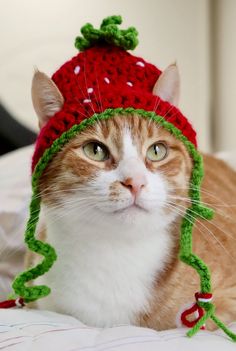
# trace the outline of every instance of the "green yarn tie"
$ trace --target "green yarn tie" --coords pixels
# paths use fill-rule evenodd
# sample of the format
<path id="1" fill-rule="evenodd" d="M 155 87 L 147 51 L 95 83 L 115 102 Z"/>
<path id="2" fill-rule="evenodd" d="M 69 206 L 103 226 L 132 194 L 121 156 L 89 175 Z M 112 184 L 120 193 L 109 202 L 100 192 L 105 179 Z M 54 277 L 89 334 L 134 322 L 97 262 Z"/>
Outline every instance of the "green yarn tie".
<path id="1" fill-rule="evenodd" d="M 39 264 L 35 267 L 28 270 L 19 275 L 13 282 L 12 286 L 16 294 L 24 298 L 24 302 L 31 302 L 46 296 L 50 293 L 51 289 L 45 285 L 39 286 L 28 287 L 24 284 L 42 275 L 48 271 L 52 266 L 57 257 L 54 248 L 48 244 L 36 239 L 34 235 L 35 235 L 36 227 L 39 217 L 40 207 L 40 200 L 38 196 L 36 191 L 34 191 L 31 202 L 30 207 L 30 217 L 28 221 L 26 230 L 25 235 L 25 242 L 30 250 L 44 256 L 44 260 Z M 34 190 L 38 188 L 33 187 Z"/>
<path id="2" fill-rule="evenodd" d="M 104 19 L 99 29 L 95 29 L 92 24 L 88 23 L 84 25 L 81 29 L 81 33 L 83 36 L 76 37 L 75 42 L 75 46 L 79 51 L 83 51 L 93 46 L 106 43 L 120 47 L 126 50 L 133 50 L 138 44 L 138 34 L 137 30 L 133 27 L 129 27 L 128 29 L 124 30 L 119 29 L 118 27 L 122 22 L 122 16 L 111 16 Z"/>
<path id="3" fill-rule="evenodd" d="M 46 150 L 36 166 L 33 174 L 32 181 L 33 194 L 30 206 L 30 217 L 27 226 L 25 236 L 25 241 L 29 249 L 44 256 L 43 261 L 36 266 L 18 275 L 14 281 L 12 286 L 16 294 L 23 298 L 25 302 L 33 301 L 46 296 L 50 293 L 50 288 L 44 285 L 31 287 L 25 286 L 25 283 L 35 279 L 48 271 L 52 266 L 56 258 L 55 250 L 48 244 L 36 239 L 35 236 L 36 226 L 39 218 L 40 206 L 40 198 L 38 192 L 38 181 L 48 164 L 57 153 L 61 150 L 66 143 L 89 126 L 93 125 L 100 120 L 106 120 L 113 117 L 118 114 L 123 115 L 135 114 L 154 121 L 166 129 L 175 136 L 178 140 L 182 141 L 193 160 L 193 169 L 190 184 L 189 196 L 191 200 L 191 207 L 187 209 L 181 225 L 180 252 L 179 256 L 181 260 L 196 270 L 200 277 L 201 293 L 211 293 L 211 277 L 209 269 L 203 261 L 192 252 L 192 231 L 195 218 L 198 217 L 210 220 L 213 216 L 213 210 L 201 205 L 200 188 L 203 175 L 203 164 L 202 157 L 191 142 L 184 136 L 180 130 L 160 116 L 158 116 L 153 112 L 149 112 L 141 109 L 125 108 L 107 109 L 99 114 L 95 114 L 91 117 L 84 120 L 79 124 L 74 126 L 63 134 Z M 187 334 L 190 338 L 198 331 L 209 317 L 234 341 L 236 341 L 236 335 L 227 328 L 214 314 L 214 305 L 209 302 L 206 303 L 198 302 L 199 306 L 205 310 L 205 314 Z M 102 25 L 106 26 L 109 22 L 109 18 L 104 20 Z"/>

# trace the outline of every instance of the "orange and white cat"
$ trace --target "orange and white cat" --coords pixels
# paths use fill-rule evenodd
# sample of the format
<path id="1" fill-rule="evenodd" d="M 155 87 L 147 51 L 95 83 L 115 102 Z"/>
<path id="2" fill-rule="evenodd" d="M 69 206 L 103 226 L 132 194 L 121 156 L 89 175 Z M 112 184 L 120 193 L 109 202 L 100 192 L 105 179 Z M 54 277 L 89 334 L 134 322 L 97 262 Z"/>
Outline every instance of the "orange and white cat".
<path id="1" fill-rule="evenodd" d="M 67 144 L 62 151 L 58 153 L 47 167 L 40 181 L 40 191 L 43 207 L 43 229 L 38 234 L 40 238 L 47 241 L 54 246 L 58 255 L 57 261 L 49 272 L 38 280 L 51 287 L 52 291 L 49 296 L 38 301 L 37 307 L 72 315 L 88 325 L 101 327 L 128 324 L 145 326 L 159 330 L 174 328 L 177 312 L 187 302 L 193 301 L 194 294 L 199 288 L 199 279 L 197 273 L 178 259 L 180 227 L 181 219 L 190 203 L 188 196 L 189 185 L 192 168 L 192 161 L 184 145 L 171 134 L 155 122 L 144 119 L 138 116 L 117 116 L 113 118 L 101 121 L 83 131 Z M 212 157 L 204 155 L 205 175 L 202 187 L 202 201 L 217 211 L 212 221 L 196 220 L 194 232 L 194 252 L 208 264 L 212 272 L 213 293 L 218 315 L 225 323 L 236 319 L 236 271 L 235 267 L 236 235 L 236 206 L 230 206 L 236 197 L 236 173 L 223 162 Z M 48 118 L 60 109 L 64 99 L 53 82 L 44 73 L 36 72 L 33 81 L 32 89 L 33 101 L 42 128 Z M 176 65 L 171 65 L 161 75 L 154 88 L 155 94 L 175 105 L 178 103 L 179 89 L 179 75 Z M 28 253 L 27 265 L 35 265 L 39 258 L 36 254 Z"/>

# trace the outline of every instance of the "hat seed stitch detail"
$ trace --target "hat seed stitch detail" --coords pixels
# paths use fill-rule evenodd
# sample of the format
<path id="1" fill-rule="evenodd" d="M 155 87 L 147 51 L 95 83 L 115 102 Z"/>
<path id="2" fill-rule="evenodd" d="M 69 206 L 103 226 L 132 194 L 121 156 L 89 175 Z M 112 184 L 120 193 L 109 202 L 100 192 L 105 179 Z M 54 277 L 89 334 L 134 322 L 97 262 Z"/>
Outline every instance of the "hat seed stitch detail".
<path id="1" fill-rule="evenodd" d="M 77 76 L 79 74 L 80 70 L 80 66 L 76 66 L 74 69 L 74 72 Z"/>
<path id="2" fill-rule="evenodd" d="M 135 63 L 137 64 L 136 65 L 140 66 L 141 67 L 145 67 L 145 64 L 143 62 L 139 61 Z"/>
<path id="3" fill-rule="evenodd" d="M 104 80 L 107 84 L 110 84 L 110 82 L 109 78 L 105 77 Z"/>

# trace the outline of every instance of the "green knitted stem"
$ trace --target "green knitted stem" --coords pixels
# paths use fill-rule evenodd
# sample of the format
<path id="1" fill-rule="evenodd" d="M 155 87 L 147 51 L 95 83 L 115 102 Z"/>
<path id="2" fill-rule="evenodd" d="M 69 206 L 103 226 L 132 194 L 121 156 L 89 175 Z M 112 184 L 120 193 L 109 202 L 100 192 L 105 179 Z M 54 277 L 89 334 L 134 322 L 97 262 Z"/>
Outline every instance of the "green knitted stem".
<path id="1" fill-rule="evenodd" d="M 104 19 L 99 29 L 95 29 L 92 24 L 88 23 L 84 25 L 81 29 L 81 33 L 83 36 L 76 37 L 75 42 L 75 46 L 79 51 L 83 51 L 93 46 L 106 43 L 120 47 L 126 50 L 133 50 L 138 44 L 138 34 L 137 30 L 133 27 L 129 27 L 128 29 L 124 30 L 119 29 L 118 27 L 122 22 L 121 16 L 111 16 Z"/>
<path id="2" fill-rule="evenodd" d="M 50 148 L 46 150 L 36 166 L 32 178 L 33 195 L 30 207 L 30 218 L 27 225 L 25 236 L 25 241 L 28 245 L 29 249 L 44 256 L 44 260 L 35 267 L 28 270 L 18 275 L 13 283 L 13 288 L 18 295 L 24 298 L 26 302 L 33 301 L 43 297 L 50 293 L 50 289 L 46 286 L 25 287 L 25 283 L 35 279 L 48 271 L 56 259 L 56 254 L 54 249 L 49 245 L 40 241 L 35 239 L 35 232 L 40 210 L 40 199 L 38 195 L 38 181 L 50 161 L 63 147 L 72 138 L 89 126 L 93 125 L 99 120 L 105 120 L 113 117 L 118 114 L 122 115 L 133 114 L 155 121 L 165 128 L 184 144 L 193 160 L 193 169 L 190 184 L 189 196 L 191 199 L 191 207 L 187 209 L 181 225 L 180 250 L 180 259 L 187 264 L 191 266 L 196 270 L 200 277 L 201 293 L 211 293 L 211 279 L 209 269 L 203 261 L 192 252 L 192 231 L 194 219 L 197 217 L 208 219 L 213 218 L 213 210 L 201 205 L 200 191 L 200 187 L 203 175 L 203 166 L 202 157 L 191 142 L 182 134 L 182 132 L 162 117 L 157 115 L 153 112 L 148 112 L 141 109 L 125 108 L 108 109 L 100 114 L 95 114 L 91 117 L 82 121 L 79 125 L 75 125 L 70 129 L 62 134 L 59 138 L 54 141 Z M 235 341 L 236 335 L 227 329 L 225 325 L 214 316 L 214 305 L 211 303 L 203 303 L 197 302 L 206 312 L 204 315 L 188 333 L 187 336 L 192 336 L 198 331 L 208 318 L 210 318 Z M 105 27 L 107 19 L 103 21 Z"/>
<path id="3" fill-rule="evenodd" d="M 213 313 L 211 316 L 211 318 L 219 328 L 221 328 L 225 333 L 226 334 L 235 342 L 236 342 L 236 334 L 234 333 L 221 322 Z"/>

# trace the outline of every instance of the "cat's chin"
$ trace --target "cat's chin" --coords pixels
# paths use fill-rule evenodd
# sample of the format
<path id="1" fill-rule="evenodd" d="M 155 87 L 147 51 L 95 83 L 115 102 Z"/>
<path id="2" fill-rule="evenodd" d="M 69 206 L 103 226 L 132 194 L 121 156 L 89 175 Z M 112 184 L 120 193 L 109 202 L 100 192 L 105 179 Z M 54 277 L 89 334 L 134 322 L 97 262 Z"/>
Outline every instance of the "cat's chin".
<path id="1" fill-rule="evenodd" d="M 119 226 L 119 228 L 123 227 L 127 229 L 131 227 L 143 228 L 147 228 L 147 226 L 155 224 L 155 228 L 167 227 L 170 223 L 174 222 L 176 218 L 176 214 L 172 212 L 167 214 L 161 207 L 158 209 L 148 209 L 137 204 L 131 204 L 127 206 L 122 208 L 116 208 L 112 210 L 112 207 L 110 207 L 108 212 L 107 207 L 105 210 L 101 208 L 99 210 L 100 214 L 102 211 L 103 220 L 110 225 L 114 226 Z"/>
<path id="2" fill-rule="evenodd" d="M 134 204 L 131 205 L 124 208 L 113 210 L 115 211 L 110 212 L 109 216 L 110 215 L 114 221 L 117 221 L 123 224 L 132 224 L 132 225 L 139 222 L 143 220 L 144 222 L 150 216 L 151 212 L 144 208 L 138 205 Z"/>
<path id="3" fill-rule="evenodd" d="M 125 213 L 129 214 L 134 213 L 140 214 L 140 212 L 144 212 L 148 213 L 149 211 L 146 209 L 142 207 L 137 204 L 133 204 L 131 205 L 121 209 L 116 210 L 112 213 L 119 213 L 117 214 Z"/>

